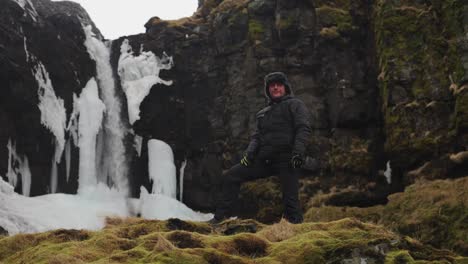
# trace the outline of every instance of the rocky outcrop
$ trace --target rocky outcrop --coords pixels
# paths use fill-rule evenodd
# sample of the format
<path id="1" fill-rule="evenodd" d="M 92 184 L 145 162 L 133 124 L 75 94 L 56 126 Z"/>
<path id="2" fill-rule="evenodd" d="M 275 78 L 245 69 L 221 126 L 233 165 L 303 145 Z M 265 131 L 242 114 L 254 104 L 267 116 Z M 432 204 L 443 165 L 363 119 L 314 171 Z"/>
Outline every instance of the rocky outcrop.
<path id="1" fill-rule="evenodd" d="M 392 164 L 397 177 L 402 177 L 403 182 L 413 182 L 414 178 L 409 171 L 431 164 L 432 168 L 445 171 L 436 177 L 466 176 L 466 162 L 452 162 L 448 157 L 467 150 L 466 107 L 466 84 L 468 77 L 466 23 L 468 16 L 466 3 L 462 1 L 443 2 L 431 1 L 424 3 L 413 1 L 406 3 L 394 3 L 390 1 L 378 1 L 375 7 L 375 21 L 376 43 L 379 60 L 379 86 L 382 99 L 382 113 L 384 117 L 385 153 Z M 424 174 L 431 177 L 430 172 Z"/>
<path id="2" fill-rule="evenodd" d="M 191 188 L 184 190 L 184 201 L 195 208 L 206 209 L 211 207 L 222 172 L 236 162 L 247 144 L 254 125 L 254 115 L 264 104 L 262 77 L 267 73 L 280 70 L 288 73 L 296 94 L 310 108 L 313 131 L 308 149 L 309 156 L 301 186 L 303 202 L 319 192 L 344 189 L 329 202 L 333 204 L 365 206 L 387 202 L 387 196 L 420 178 L 430 179 L 466 176 L 467 162 L 451 158 L 466 152 L 466 59 L 466 5 L 462 0 L 443 4 L 439 1 L 407 1 L 397 4 L 390 1 L 357 1 L 207 0 L 199 1 L 200 7 L 194 16 L 176 21 L 163 21 L 156 17 L 146 23 L 146 34 L 130 37 L 131 45 L 160 54 L 164 51 L 174 57 L 175 67 L 164 76 L 175 81 L 173 87 L 155 87 L 142 104 L 142 121 L 136 132 L 172 142 L 178 160 L 188 159 L 187 174 L 183 185 Z M 264 221 L 280 216 L 281 208 L 261 210 L 264 205 L 278 204 L 279 199 L 274 178 L 243 187 L 241 204 L 249 206 L 239 211 Z M 114 42 L 113 50 L 117 52 L 122 40 Z M 252 204 L 252 195 L 263 198 Z"/>
<path id="3" fill-rule="evenodd" d="M 268 72 L 281 70 L 287 73 L 294 87 L 295 94 L 305 102 L 312 112 L 311 121 L 314 131 L 308 153 L 312 157 L 308 174 L 315 174 L 321 169 L 328 175 L 336 175 L 336 180 L 344 185 L 366 182 L 376 177 L 378 169 L 384 167 L 378 147 L 381 143 L 379 104 L 373 36 L 371 24 L 371 5 L 366 3 L 341 6 L 334 3 L 327 4 L 313 1 L 205 1 L 193 17 L 175 21 L 163 21 L 155 17 L 148 21 L 146 34 L 130 37 L 130 42 L 136 51 L 140 46 L 159 55 L 164 51 L 174 57 L 175 66 L 171 71 L 163 73 L 165 78 L 174 80 L 172 87 L 155 87 L 143 103 L 141 107 L 143 117 L 135 132 L 154 136 L 173 143 L 178 161 L 188 158 L 187 171 L 190 175 L 185 180 L 184 185 L 191 188 L 184 191 L 184 201 L 195 208 L 208 208 L 216 185 L 222 171 L 237 162 L 249 139 L 250 133 L 255 124 L 254 115 L 265 103 L 263 92 L 263 76 Z M 122 40 L 113 42 L 114 65 L 120 45 Z M 218 167 L 219 162 L 207 162 L 220 156 L 222 167 Z"/>
<path id="4" fill-rule="evenodd" d="M 95 63 L 90 57 L 84 45 L 85 36 L 81 25 L 90 19 L 79 5 L 69 2 L 33 1 L 17 1 L 8 0 L 0 2 L 0 81 L 1 85 L 0 90 L 0 121 L 1 125 L 0 136 L 0 176 L 7 176 L 9 158 L 7 146 L 9 141 L 16 145 L 16 151 L 18 155 L 27 157 L 32 176 L 31 195 L 37 195 L 46 193 L 50 191 L 50 178 L 55 147 L 54 145 L 55 137 L 41 122 L 41 113 L 38 107 L 39 100 L 38 83 L 34 76 L 34 69 L 38 69 L 40 62 L 48 73 L 57 97 L 62 98 L 69 117 L 73 108 L 73 93 L 79 93 L 89 79 L 95 75 Z M 72 176 L 68 182 L 63 178 L 59 179 L 59 191 L 72 192 L 76 191 L 77 181 L 77 158 L 71 166 Z M 65 162 L 61 162 L 58 173 L 66 176 Z M 21 192 L 21 178 L 17 186 L 17 191 Z"/>
<path id="5" fill-rule="evenodd" d="M 414 184 L 410 186 L 402 193 L 391 194 L 387 205 L 361 208 L 346 206 L 342 207 L 330 206 L 329 201 L 330 195 L 318 195 L 309 201 L 310 207 L 305 215 L 306 221 L 331 221 L 348 217 L 354 217 L 362 221 L 378 223 L 397 231 L 402 234 L 417 238 L 423 243 L 427 243 L 437 247 L 453 250 L 463 255 L 468 255 L 468 245 L 467 241 L 468 229 L 465 223 L 468 212 L 467 203 L 468 197 L 465 190 L 468 186 L 468 176 L 453 180 L 439 180 Z"/>

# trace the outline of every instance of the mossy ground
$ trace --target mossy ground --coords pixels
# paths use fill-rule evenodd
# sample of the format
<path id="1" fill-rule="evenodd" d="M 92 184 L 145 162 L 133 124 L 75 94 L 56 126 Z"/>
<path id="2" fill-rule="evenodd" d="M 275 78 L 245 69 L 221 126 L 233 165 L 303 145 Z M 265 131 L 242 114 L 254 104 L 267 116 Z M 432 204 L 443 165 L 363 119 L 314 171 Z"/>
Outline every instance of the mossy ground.
<path id="1" fill-rule="evenodd" d="M 403 254 L 417 260 L 429 260 L 420 254 L 422 248 L 416 249 L 411 241 L 385 229 L 381 226 L 361 222 L 355 219 L 349 218 L 326 223 L 308 223 L 293 225 L 283 220 L 276 224 L 265 226 L 250 220 L 231 220 L 214 227 L 204 223 L 196 223 L 176 221 L 192 231 L 182 230 L 174 230 L 169 221 L 152 221 L 137 219 L 120 220 L 115 218 L 103 231 L 94 232 L 79 230 L 58 230 L 37 234 L 19 235 L 0 239 L 0 263 L 156 263 L 326 263 L 338 263 L 342 260 L 355 258 L 358 251 L 360 257 L 382 261 L 386 258 L 392 260 L 387 263 L 400 263 L 393 260 Z M 226 235 L 226 230 L 233 226 L 254 224 L 259 229 L 249 232 L 240 232 Z M 452 253 L 446 252 L 437 258 L 451 263 L 459 257 Z M 210 229 L 209 233 L 203 232 Z"/>
<path id="2" fill-rule="evenodd" d="M 402 193 L 393 194 L 389 198 L 389 203 L 385 206 L 378 206 L 366 208 L 344 207 L 333 207 L 329 206 L 310 208 L 304 217 L 309 221 L 331 221 L 347 217 L 354 217 L 364 221 L 368 221 L 384 225 L 402 234 L 408 235 L 425 243 L 438 247 L 453 250 L 461 254 L 468 255 L 468 212 L 468 195 L 466 191 L 468 187 L 468 176 L 454 180 L 438 180 L 431 182 L 421 182 L 410 186 Z"/>
<path id="3" fill-rule="evenodd" d="M 23 234 L 0 239 L 0 263 L 195 263 L 340 263 L 344 260 L 355 261 L 366 259 L 367 263 L 466 263 L 468 259 L 458 255 L 468 256 L 468 220 L 468 177 L 452 180 L 440 180 L 429 182 L 420 182 L 409 187 L 402 193 L 390 195 L 388 205 L 365 208 L 329 207 L 313 207 L 305 215 L 306 223 L 294 225 L 282 220 L 278 223 L 267 225 L 251 220 L 229 220 L 214 226 L 200 222 L 190 222 L 173 219 L 165 221 L 136 219 L 108 219 L 106 227 L 102 231 L 70 230 L 57 230 L 36 234 Z"/>

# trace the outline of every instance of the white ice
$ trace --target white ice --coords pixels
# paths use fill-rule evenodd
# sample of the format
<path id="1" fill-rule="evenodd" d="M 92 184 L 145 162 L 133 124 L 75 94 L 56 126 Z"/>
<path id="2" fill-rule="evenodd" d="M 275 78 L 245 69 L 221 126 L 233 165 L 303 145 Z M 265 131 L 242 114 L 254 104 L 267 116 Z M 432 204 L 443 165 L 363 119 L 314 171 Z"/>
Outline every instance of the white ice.
<path id="1" fill-rule="evenodd" d="M 178 218 L 183 220 L 202 221 L 206 221 L 212 218 L 214 216 L 211 214 L 203 214 L 195 212 L 182 203 L 175 199 L 164 195 L 158 194 L 149 194 L 142 186 L 141 191 L 141 195 L 140 197 L 141 205 L 140 209 L 142 217 L 148 219 L 153 219 L 166 220 L 170 218 Z"/>
<path id="2" fill-rule="evenodd" d="M 187 159 L 185 159 L 182 164 L 180 168 L 179 175 L 179 201 L 183 202 L 183 185 L 185 170 L 187 163 Z"/>
<path id="3" fill-rule="evenodd" d="M 161 194 L 171 198 L 176 199 L 176 169 L 174 165 L 174 161 L 173 154 L 171 147 L 164 142 L 156 139 L 152 139 L 148 141 L 148 160 L 149 176 L 153 183 L 151 194 Z"/>
<path id="4" fill-rule="evenodd" d="M 143 218 L 165 220 L 169 218 L 178 218 L 183 220 L 204 221 L 211 219 L 214 215 L 195 212 L 182 203 L 175 199 L 175 169 L 173 156 L 171 148 L 162 141 L 152 140 L 148 147 L 152 161 L 149 165 L 154 184 L 152 195 L 145 189 L 141 187 L 140 199 L 128 198 L 124 192 L 97 182 L 96 177 L 92 178 L 87 173 L 93 174 L 92 165 L 94 161 L 92 143 L 95 139 L 96 131 L 99 127 L 99 122 L 90 120 L 99 119 L 99 112 L 85 111 L 85 109 L 103 110 L 103 105 L 96 96 L 97 91 L 96 82 L 92 78 L 83 90 L 80 98 L 75 98 L 75 107 L 72 115 L 70 128 L 72 132 L 74 126 L 78 126 L 78 141 L 80 148 L 80 157 L 79 188 L 78 195 L 58 194 L 50 194 L 31 198 L 14 193 L 12 186 L 0 178 L 0 225 L 12 235 L 20 233 L 33 233 L 62 228 L 98 230 L 104 227 L 106 217 L 133 217 L 139 215 Z M 83 142 L 84 135 L 90 138 Z"/>
<path id="5" fill-rule="evenodd" d="M 388 184 L 391 184 L 392 176 L 392 170 L 390 165 L 390 161 L 389 160 L 386 164 L 386 169 L 384 173 L 384 175 Z"/>
<path id="6" fill-rule="evenodd" d="M 39 104 L 38 106 L 41 112 L 41 123 L 52 132 L 56 140 L 55 162 L 59 164 L 65 145 L 66 112 L 63 99 L 56 96 L 52 83 L 49 77 L 49 74 L 42 63 L 38 62 L 37 66 L 33 70 L 33 74 L 35 77 L 38 84 L 38 90 Z"/>
<path id="7" fill-rule="evenodd" d="M 160 83 L 167 85 L 171 85 L 173 81 L 168 81 L 162 80 L 159 76 L 159 72 L 162 70 L 169 70 L 173 65 L 173 59 L 164 53 L 162 58 L 157 57 L 153 52 L 141 52 L 139 56 L 134 56 L 130 45 L 128 39 L 125 39 L 121 46 L 121 53 L 118 65 L 118 73 L 120 77 L 122 86 L 127 98 L 128 110 L 130 125 L 140 118 L 139 113 L 139 107 L 144 98 L 149 94 L 151 89 L 155 84 Z"/>
<path id="8" fill-rule="evenodd" d="M 20 156 L 17 152 L 15 143 L 9 139 L 7 146 L 8 152 L 8 170 L 6 175 L 9 181 L 12 186 L 16 187 L 19 177 L 21 177 L 21 190 L 23 195 L 28 196 L 30 195 L 31 181 L 31 175 L 28 158 L 24 155 Z"/>
<path id="9" fill-rule="evenodd" d="M 0 179 L 0 226 L 7 230 L 10 235 L 21 233 L 30 233 L 39 232 L 61 228 L 76 229 L 85 229 L 96 230 L 104 227 L 106 216 L 112 216 L 123 217 L 128 216 L 128 209 L 125 199 L 110 191 L 104 186 L 95 186 L 95 188 L 101 187 L 99 192 L 92 192 L 100 195 L 87 195 L 87 193 L 80 195 L 52 194 L 31 198 L 19 195 L 13 192 L 13 188 Z"/>
<path id="10" fill-rule="evenodd" d="M 124 144 L 124 138 L 129 129 L 124 126 L 121 117 L 121 103 L 120 99 L 117 95 L 110 60 L 110 49 L 102 41 L 96 38 L 90 25 L 83 28 L 86 36 L 85 45 L 91 58 L 96 62 L 97 80 L 101 98 L 106 107 L 104 122 L 103 124 L 104 130 L 102 130 L 98 148 L 101 152 L 97 156 L 98 172 L 102 182 L 109 182 L 108 177 L 116 187 L 123 192 L 129 193 L 128 170 L 128 161 Z"/>
<path id="11" fill-rule="evenodd" d="M 105 110 L 105 104 L 99 99 L 97 83 L 94 78 L 91 78 L 84 89 L 83 89 L 79 98 L 75 96 L 74 109 L 71 119 L 77 121 L 78 133 L 78 145 L 80 149 L 79 170 L 78 192 L 80 193 L 85 188 L 89 186 L 94 186 L 97 184 L 96 173 L 96 138 L 102 123 L 103 113 Z"/>
<path id="12" fill-rule="evenodd" d="M 21 233 L 35 233 L 62 228 L 71 229 L 79 229 L 98 230 L 105 227 L 105 217 L 131 217 L 139 214 L 142 218 L 165 220 L 169 218 L 178 218 L 183 220 L 204 221 L 210 219 L 214 215 L 195 212 L 183 204 L 174 199 L 163 195 L 149 194 L 146 190 L 142 190 L 141 199 L 132 199 L 126 198 L 120 193 L 101 184 L 93 186 L 89 186 L 78 195 L 52 194 L 30 198 L 14 193 L 12 186 L 0 178 L 0 226 L 7 230 L 10 235 Z"/>

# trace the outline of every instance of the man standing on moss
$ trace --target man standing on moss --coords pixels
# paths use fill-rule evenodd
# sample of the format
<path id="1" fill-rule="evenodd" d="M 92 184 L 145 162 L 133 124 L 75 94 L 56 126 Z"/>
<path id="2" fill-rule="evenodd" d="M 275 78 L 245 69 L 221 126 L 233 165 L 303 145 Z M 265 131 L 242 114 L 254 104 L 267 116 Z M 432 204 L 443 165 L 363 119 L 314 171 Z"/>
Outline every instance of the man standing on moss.
<path id="1" fill-rule="evenodd" d="M 248 181 L 275 175 L 279 177 L 282 191 L 284 208 L 284 216 L 290 223 L 301 223 L 303 219 L 298 197 L 298 170 L 303 164 L 306 146 L 311 132 L 309 120 L 310 115 L 308 109 L 302 101 L 294 97 L 291 86 L 285 74 L 281 72 L 274 72 L 265 76 L 264 83 L 265 95 L 268 100 L 268 105 L 256 114 L 256 129 L 240 163 L 235 165 L 224 175 L 221 192 L 221 198 L 217 206 L 214 218 L 208 222 L 213 223 L 218 223 L 227 218 L 229 209 L 238 197 L 241 183 Z"/>

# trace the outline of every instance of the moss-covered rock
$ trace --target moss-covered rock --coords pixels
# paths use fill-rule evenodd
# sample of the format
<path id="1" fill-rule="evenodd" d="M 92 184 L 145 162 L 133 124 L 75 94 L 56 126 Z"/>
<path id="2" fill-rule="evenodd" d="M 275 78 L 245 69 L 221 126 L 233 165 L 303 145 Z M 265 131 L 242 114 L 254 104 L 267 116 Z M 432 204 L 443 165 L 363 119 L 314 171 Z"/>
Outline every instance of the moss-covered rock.
<path id="1" fill-rule="evenodd" d="M 392 164 L 400 167 L 406 169 L 419 165 L 422 161 L 432 159 L 443 153 L 449 152 L 454 139 L 455 134 L 451 131 L 450 122 L 451 108 L 449 103 L 441 102 L 412 101 L 411 103 L 400 105 L 387 109 L 385 119 L 385 129 L 386 133 L 385 150 L 391 158 Z"/>
<path id="2" fill-rule="evenodd" d="M 460 133 L 467 133 L 468 129 L 468 84 L 467 84 L 461 88 L 462 90 L 459 91 L 456 96 L 455 113 L 455 126 L 457 130 Z"/>
<path id="3" fill-rule="evenodd" d="M 243 184 L 241 188 L 239 202 L 240 200 L 238 212 L 240 216 L 248 216 L 256 219 L 261 222 L 271 223 L 280 219 L 283 212 L 283 208 L 281 188 L 278 177 L 269 177 L 271 178 L 261 179 Z"/>
<path id="4" fill-rule="evenodd" d="M 145 221 L 136 219 L 116 221 L 105 229 L 97 232 L 77 231 L 53 231 L 39 234 L 21 235 L 0 239 L 0 262 L 5 263 L 178 263 L 315 263 L 341 263 L 345 261 L 351 263 L 365 261 L 369 263 L 403 263 L 401 259 L 423 263 L 436 260 L 445 263 L 455 263 L 464 259 L 450 252 L 433 249 L 409 238 L 401 237 L 381 226 L 365 223 L 349 218 L 337 221 L 325 223 L 308 223 L 294 225 L 284 221 L 268 226 L 258 225 L 259 229 L 256 233 L 239 233 L 232 235 L 223 235 L 223 227 L 216 227 L 208 234 L 201 234 L 196 232 L 160 230 L 152 229 L 150 233 L 136 236 L 132 239 L 120 239 L 117 234 L 126 233 L 134 227 L 139 230 L 146 225 L 163 227 L 169 225 L 163 221 Z M 72 240 L 63 240 L 64 234 L 69 234 Z M 227 222 L 240 223 L 238 219 Z M 210 227 L 204 223 L 197 224 Z M 129 233 L 138 234 L 136 230 Z M 121 227 L 127 230 L 122 232 Z"/>
<path id="5" fill-rule="evenodd" d="M 468 187 L 468 177 L 464 177 L 456 180 L 439 180 L 431 182 L 419 183 L 412 185 L 406 189 L 404 193 L 400 193 L 394 194 L 389 197 L 389 203 L 385 206 L 378 206 L 366 208 L 340 207 L 314 207 L 309 209 L 305 215 L 305 219 L 309 221 L 316 221 L 321 220 L 328 221 L 340 219 L 346 217 L 355 217 L 364 221 L 370 221 L 382 224 L 402 233 L 418 239 L 424 243 L 428 243 L 437 247 L 451 249 L 468 256 L 468 228 L 467 224 L 468 214 L 468 197 L 466 190 Z"/>
<path id="6" fill-rule="evenodd" d="M 461 58 L 462 50 L 458 44 L 464 39 L 463 12 L 466 2 L 457 0 L 443 1 L 434 0 L 422 2 L 409 0 L 405 1 L 396 1 L 379 0 L 374 7 L 374 27 L 376 38 L 376 47 L 379 64 L 379 86 L 382 99 L 382 110 L 384 117 L 386 139 L 385 144 L 385 150 L 395 166 L 404 171 L 415 166 L 420 166 L 422 161 L 428 161 L 444 153 L 450 152 L 455 140 L 461 137 L 456 133 L 457 123 L 464 122 L 464 110 L 455 110 L 458 100 L 463 101 L 463 97 L 454 99 L 451 92 L 452 88 L 462 81 L 466 73 Z M 452 118 L 459 115 L 460 119 Z"/>
<path id="7" fill-rule="evenodd" d="M 355 137 L 356 138 L 352 138 L 350 144 L 341 144 L 333 143 L 330 151 L 328 152 L 329 162 L 332 170 L 337 171 L 346 171 L 354 173 L 359 175 L 368 175 L 372 166 L 373 159 L 373 155 L 369 150 L 369 141 L 360 139 Z"/>
<path id="8" fill-rule="evenodd" d="M 257 40 L 262 40 L 263 38 L 263 34 L 265 33 L 265 29 L 263 24 L 261 21 L 253 19 L 250 19 L 249 22 L 249 27 L 248 32 L 250 39 L 254 41 Z"/>

